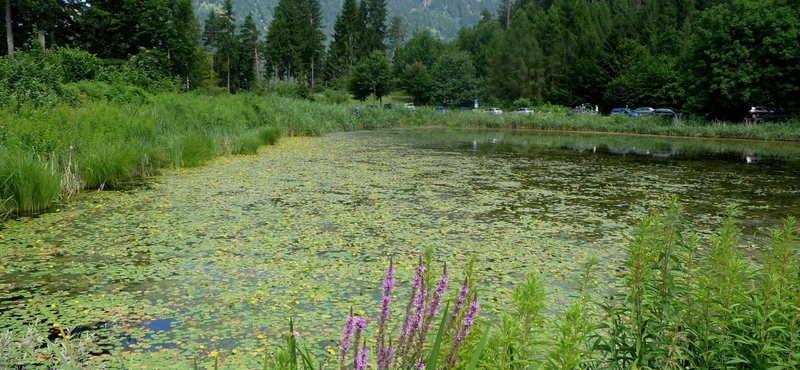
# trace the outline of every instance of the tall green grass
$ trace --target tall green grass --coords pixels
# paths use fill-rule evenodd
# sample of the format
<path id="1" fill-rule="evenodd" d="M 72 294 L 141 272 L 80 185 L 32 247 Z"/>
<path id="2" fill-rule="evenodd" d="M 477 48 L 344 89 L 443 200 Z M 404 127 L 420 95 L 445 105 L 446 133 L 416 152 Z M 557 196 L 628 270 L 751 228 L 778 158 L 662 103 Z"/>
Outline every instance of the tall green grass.
<path id="1" fill-rule="evenodd" d="M 28 152 L 11 152 L 0 149 L 0 219 L 6 214 L 13 212 L 25 214 L 31 214 L 49 209 L 60 196 L 60 174 L 54 171 L 50 164 L 35 155 Z"/>

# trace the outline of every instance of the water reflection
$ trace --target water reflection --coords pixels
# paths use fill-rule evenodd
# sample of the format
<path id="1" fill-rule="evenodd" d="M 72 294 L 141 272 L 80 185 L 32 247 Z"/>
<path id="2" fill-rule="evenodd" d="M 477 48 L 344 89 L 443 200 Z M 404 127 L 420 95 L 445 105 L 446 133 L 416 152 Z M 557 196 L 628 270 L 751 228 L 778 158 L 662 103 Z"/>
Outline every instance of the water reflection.
<path id="1" fill-rule="evenodd" d="M 638 135 L 573 133 L 537 131 L 498 131 L 454 129 L 448 130 L 405 129 L 392 131 L 396 134 L 412 138 L 415 143 L 430 146 L 459 146 L 463 144 L 470 145 L 473 151 L 488 152 L 499 151 L 526 152 L 544 149 L 563 149 L 583 153 L 602 154 L 624 156 L 632 155 L 659 158 L 682 159 L 697 159 L 722 158 L 747 164 L 794 161 L 800 160 L 800 147 L 799 143 L 749 140 L 672 137 L 661 137 Z"/>

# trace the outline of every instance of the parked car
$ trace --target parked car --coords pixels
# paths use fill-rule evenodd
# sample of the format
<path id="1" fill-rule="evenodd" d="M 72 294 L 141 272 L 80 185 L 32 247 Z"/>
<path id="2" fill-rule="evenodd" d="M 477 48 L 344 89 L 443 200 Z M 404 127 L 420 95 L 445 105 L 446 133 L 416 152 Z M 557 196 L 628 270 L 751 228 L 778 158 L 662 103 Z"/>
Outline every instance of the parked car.
<path id="1" fill-rule="evenodd" d="M 399 107 L 400 106 L 396 103 L 387 103 L 386 105 L 385 103 L 383 107 L 386 109 L 395 109 Z"/>
<path id="2" fill-rule="evenodd" d="M 631 110 L 627 108 L 615 108 L 610 111 L 610 116 L 620 116 L 639 117 L 640 113 Z"/>
<path id="3" fill-rule="evenodd" d="M 373 104 L 370 104 L 365 107 L 369 108 L 378 108 L 378 106 Z"/>
<path id="4" fill-rule="evenodd" d="M 405 103 L 403 106 L 403 108 L 412 110 L 416 110 L 416 106 L 412 103 Z"/>
<path id="5" fill-rule="evenodd" d="M 533 109 L 521 107 L 509 113 L 514 114 L 534 114 L 534 110 Z"/>
<path id="6" fill-rule="evenodd" d="M 635 109 L 632 111 L 639 113 L 639 115 L 644 115 L 651 114 L 653 113 L 655 109 L 651 107 L 640 107 Z"/>
<path id="7" fill-rule="evenodd" d="M 772 112 L 767 113 L 762 116 L 762 120 L 768 122 L 783 122 L 788 121 L 793 119 L 797 120 L 800 119 L 800 116 L 796 114 L 792 114 L 792 112 L 781 110 L 780 109 Z"/>
<path id="8" fill-rule="evenodd" d="M 447 111 L 448 110 L 444 107 L 440 106 L 434 108 L 434 111 L 440 113 L 446 113 Z"/>
<path id="9" fill-rule="evenodd" d="M 671 107 L 663 107 L 661 108 L 655 109 L 652 114 L 655 116 L 667 117 L 688 118 L 688 115 L 675 109 Z"/>
<path id="10" fill-rule="evenodd" d="M 767 107 L 763 106 L 754 106 L 748 111 L 748 115 L 747 120 L 751 122 L 758 122 L 764 120 L 765 115 L 773 114 L 774 112 L 773 110 Z"/>
<path id="11" fill-rule="evenodd" d="M 472 111 L 472 109 L 468 107 L 459 107 L 458 110 L 459 113 L 468 113 Z"/>
<path id="12" fill-rule="evenodd" d="M 494 107 L 490 108 L 489 108 L 484 111 L 485 113 L 490 114 L 499 115 L 503 113 L 503 112 L 500 108 Z"/>

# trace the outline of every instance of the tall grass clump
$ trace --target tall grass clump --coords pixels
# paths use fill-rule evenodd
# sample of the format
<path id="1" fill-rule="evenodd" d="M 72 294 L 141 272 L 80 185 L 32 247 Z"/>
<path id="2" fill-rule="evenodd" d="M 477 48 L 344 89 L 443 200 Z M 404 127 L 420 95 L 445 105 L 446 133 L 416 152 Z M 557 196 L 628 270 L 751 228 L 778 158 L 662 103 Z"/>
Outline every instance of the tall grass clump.
<path id="1" fill-rule="evenodd" d="M 31 214 L 49 209 L 60 198 L 60 184 L 61 178 L 59 173 L 53 170 L 52 166 L 36 155 L 29 152 L 11 152 L 4 150 L 0 150 L 0 215 L 15 213 Z"/>
<path id="2" fill-rule="evenodd" d="M 259 148 L 262 144 L 262 140 L 259 131 L 254 130 L 254 131 L 247 132 L 236 137 L 233 142 L 234 148 L 233 152 L 236 154 L 249 155 L 257 153 Z"/>
<path id="3" fill-rule="evenodd" d="M 277 143 L 280 138 L 283 134 L 282 130 L 277 127 L 263 127 L 258 130 L 258 136 L 260 140 L 262 145 L 273 145 Z"/>
<path id="4" fill-rule="evenodd" d="M 132 180 L 143 175 L 143 163 L 142 148 L 120 143 L 103 145 L 92 150 L 79 161 L 78 172 L 84 183 L 84 188 L 97 189 L 118 189 L 123 187 Z"/>
<path id="5" fill-rule="evenodd" d="M 198 166 L 215 157 L 217 153 L 217 146 L 213 138 L 207 135 L 196 133 L 189 133 L 183 135 L 172 137 L 169 144 L 174 166 L 177 168 Z"/>

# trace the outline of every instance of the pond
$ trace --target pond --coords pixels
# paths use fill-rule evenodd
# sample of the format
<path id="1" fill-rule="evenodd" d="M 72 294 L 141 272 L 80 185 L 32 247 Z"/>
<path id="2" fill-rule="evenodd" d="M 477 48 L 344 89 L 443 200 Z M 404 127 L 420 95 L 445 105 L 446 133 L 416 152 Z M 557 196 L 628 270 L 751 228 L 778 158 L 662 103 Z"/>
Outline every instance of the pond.
<path id="1" fill-rule="evenodd" d="M 187 368 L 191 358 L 219 350 L 228 369 L 257 365 L 265 348 L 278 344 L 291 316 L 304 342 L 321 358 L 335 348 L 350 306 L 371 318 L 377 317 L 383 272 L 391 255 L 397 265 L 398 301 L 405 301 L 416 258 L 428 248 L 434 249 L 437 269 L 446 260 L 454 281 L 460 281 L 469 258 L 475 257 L 482 305 L 489 310 L 507 309 L 514 284 L 530 271 L 538 272 L 547 285 L 550 305 L 556 307 L 566 298 L 582 264 L 594 256 L 601 262 L 595 288 L 606 292 L 623 265 L 626 236 L 641 216 L 678 195 L 691 228 L 704 236 L 717 225 L 729 203 L 738 204 L 743 251 L 750 256 L 759 254 L 758 245 L 789 215 L 800 215 L 800 144 L 786 143 L 542 132 L 418 129 L 343 133 L 313 138 L 288 138 L 254 156 L 220 158 L 202 168 L 169 172 L 138 188 L 122 192 L 86 193 L 54 212 L 37 217 L 6 221 L 0 228 L 0 330 L 24 331 L 26 325 L 40 319 L 40 328 L 65 327 L 97 332 L 103 350 L 98 360 L 109 361 L 111 367 Z"/>

